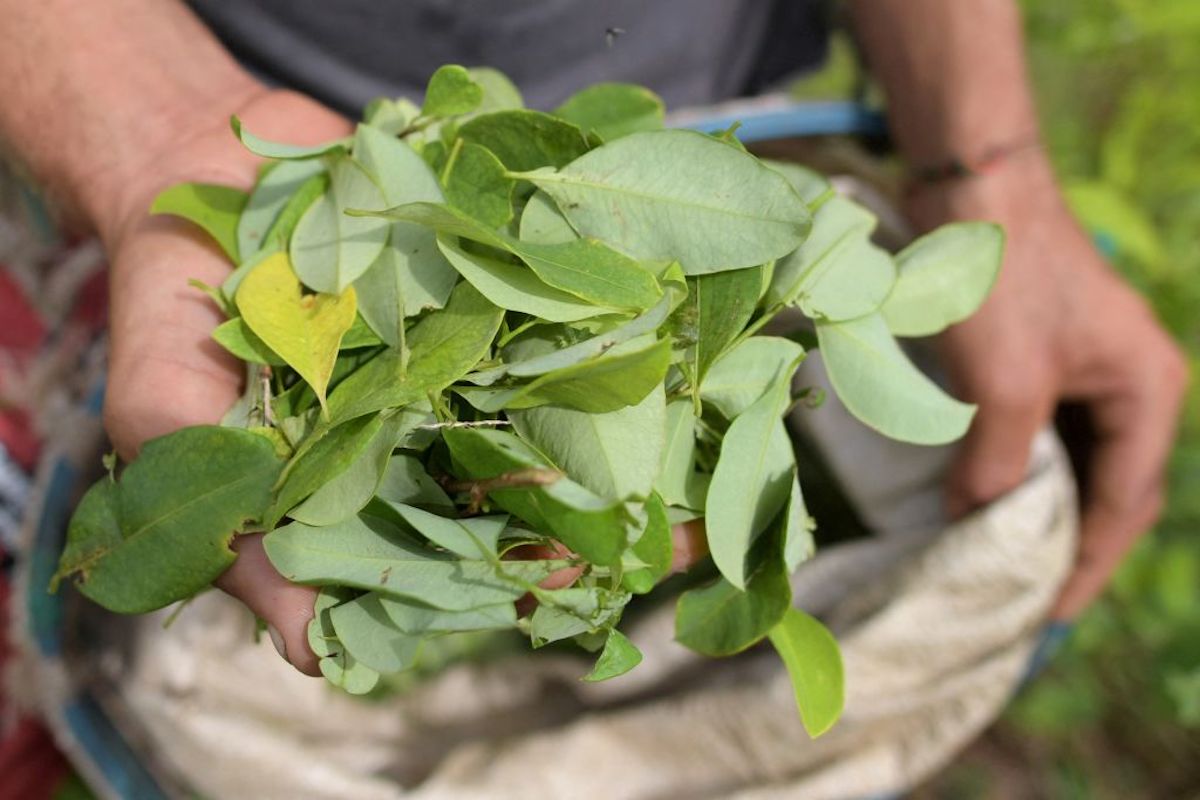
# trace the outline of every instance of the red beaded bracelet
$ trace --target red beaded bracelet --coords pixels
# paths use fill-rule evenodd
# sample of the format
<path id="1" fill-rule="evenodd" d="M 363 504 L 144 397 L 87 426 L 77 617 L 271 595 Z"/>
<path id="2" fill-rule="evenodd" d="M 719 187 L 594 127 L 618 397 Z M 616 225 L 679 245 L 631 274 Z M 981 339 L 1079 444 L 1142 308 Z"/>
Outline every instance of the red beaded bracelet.
<path id="1" fill-rule="evenodd" d="M 998 168 L 1008 159 L 1025 151 L 1039 148 L 1043 145 L 1036 135 L 1027 139 L 994 146 L 984 151 L 978 158 L 970 160 L 955 157 L 938 164 L 911 168 L 910 179 L 914 184 L 933 184 L 945 181 L 986 175 Z"/>

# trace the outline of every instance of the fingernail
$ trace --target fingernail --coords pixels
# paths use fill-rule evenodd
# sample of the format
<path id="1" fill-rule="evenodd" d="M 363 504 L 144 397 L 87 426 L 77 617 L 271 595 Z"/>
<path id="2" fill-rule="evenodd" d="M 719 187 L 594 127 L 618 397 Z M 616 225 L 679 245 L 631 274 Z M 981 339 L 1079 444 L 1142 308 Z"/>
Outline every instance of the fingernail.
<path id="1" fill-rule="evenodd" d="M 278 653 L 284 660 L 288 659 L 285 640 L 279 630 L 274 625 L 267 625 L 267 631 L 270 639 Z"/>

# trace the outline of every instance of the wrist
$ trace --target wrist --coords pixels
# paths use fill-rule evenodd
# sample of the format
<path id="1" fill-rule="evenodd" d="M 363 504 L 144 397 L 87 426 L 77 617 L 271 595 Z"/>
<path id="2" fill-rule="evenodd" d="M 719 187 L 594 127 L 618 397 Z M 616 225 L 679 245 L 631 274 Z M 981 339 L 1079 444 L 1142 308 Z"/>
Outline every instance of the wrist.
<path id="1" fill-rule="evenodd" d="M 1054 213 L 1065 208 L 1053 169 L 1042 146 L 1015 149 L 1002 158 L 991 162 L 988 169 L 935 181 L 915 181 L 908 184 L 904 197 L 905 209 L 911 221 L 921 230 L 927 230 L 949 221 L 973 219 L 989 220 L 1007 223 L 1024 215 Z"/>

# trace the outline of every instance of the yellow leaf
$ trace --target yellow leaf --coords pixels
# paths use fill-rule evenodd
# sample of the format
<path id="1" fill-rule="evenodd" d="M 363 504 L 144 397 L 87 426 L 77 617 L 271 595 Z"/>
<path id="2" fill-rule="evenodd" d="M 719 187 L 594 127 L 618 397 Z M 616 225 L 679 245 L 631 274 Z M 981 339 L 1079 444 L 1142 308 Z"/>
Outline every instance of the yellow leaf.
<path id="1" fill-rule="evenodd" d="M 342 338 L 356 318 L 356 296 L 353 288 L 348 288 L 340 295 L 322 294 L 305 294 L 286 253 L 280 252 L 266 258 L 243 279 L 235 296 L 238 309 L 250 329 L 303 378 L 313 388 L 324 410 L 326 392 Z"/>

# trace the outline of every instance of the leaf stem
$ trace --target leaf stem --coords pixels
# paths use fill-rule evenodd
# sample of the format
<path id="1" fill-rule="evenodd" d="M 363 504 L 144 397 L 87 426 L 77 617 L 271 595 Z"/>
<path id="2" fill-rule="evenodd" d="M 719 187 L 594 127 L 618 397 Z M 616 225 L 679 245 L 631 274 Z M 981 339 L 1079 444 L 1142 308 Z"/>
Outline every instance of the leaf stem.
<path id="1" fill-rule="evenodd" d="M 447 182 L 449 177 L 456 163 L 463 146 L 463 139 L 457 136 L 444 166 L 440 177 L 440 181 L 444 187 Z"/>

